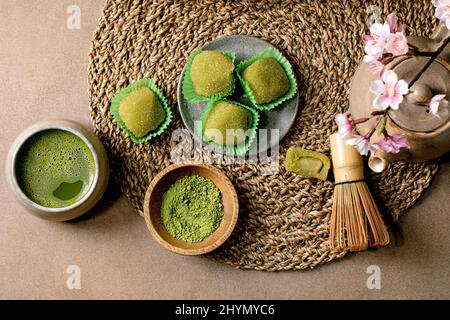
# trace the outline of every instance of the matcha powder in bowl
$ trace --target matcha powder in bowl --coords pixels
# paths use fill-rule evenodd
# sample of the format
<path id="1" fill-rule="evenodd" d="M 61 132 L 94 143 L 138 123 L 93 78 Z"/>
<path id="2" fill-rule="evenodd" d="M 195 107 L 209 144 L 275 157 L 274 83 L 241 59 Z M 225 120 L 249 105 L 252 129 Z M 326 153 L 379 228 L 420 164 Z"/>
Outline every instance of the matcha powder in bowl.
<path id="1" fill-rule="evenodd" d="M 200 242 L 213 233 L 218 228 L 223 217 L 223 208 L 221 194 L 219 190 L 212 181 L 199 176 L 189 176 L 178 180 L 170 186 L 170 188 L 163 194 L 161 209 L 161 218 L 166 229 L 169 234 L 178 239 L 191 243 Z"/>

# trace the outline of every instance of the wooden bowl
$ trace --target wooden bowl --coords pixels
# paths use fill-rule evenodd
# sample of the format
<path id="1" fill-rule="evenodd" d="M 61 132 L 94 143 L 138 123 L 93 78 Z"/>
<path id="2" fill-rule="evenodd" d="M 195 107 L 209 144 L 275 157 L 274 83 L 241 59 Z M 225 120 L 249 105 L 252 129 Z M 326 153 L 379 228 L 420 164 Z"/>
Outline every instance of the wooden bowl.
<path id="1" fill-rule="evenodd" d="M 161 171 L 151 182 L 146 193 L 144 204 L 144 215 L 147 226 L 150 232 L 157 242 L 167 249 L 182 255 L 201 255 L 212 251 L 224 243 L 230 235 L 236 224 L 239 211 L 239 205 L 236 192 L 231 182 L 224 173 L 212 166 L 200 163 L 186 163 L 182 164 L 173 164 Z M 191 243 L 180 240 L 173 237 L 167 232 L 161 218 L 160 211 L 163 195 L 168 188 L 176 181 L 184 177 L 193 175 L 197 175 L 210 180 L 218 187 L 221 193 L 224 213 L 223 218 L 218 228 L 209 236 L 202 241 L 195 243 Z"/>

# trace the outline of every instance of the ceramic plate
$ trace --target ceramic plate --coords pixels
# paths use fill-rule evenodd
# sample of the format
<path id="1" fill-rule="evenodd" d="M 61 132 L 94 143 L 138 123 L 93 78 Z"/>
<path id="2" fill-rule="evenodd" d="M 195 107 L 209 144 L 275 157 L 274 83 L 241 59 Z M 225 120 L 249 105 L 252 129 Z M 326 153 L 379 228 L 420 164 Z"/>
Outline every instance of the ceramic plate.
<path id="1" fill-rule="evenodd" d="M 272 148 L 278 145 L 279 141 L 285 136 L 294 122 L 298 109 L 299 96 L 298 91 L 294 97 L 273 110 L 263 111 L 259 111 L 260 119 L 258 129 L 268 129 L 269 134 L 268 139 L 269 143 L 260 145 L 258 149 L 258 153 L 262 153 L 266 152 L 268 148 Z M 261 39 L 250 36 L 235 35 L 221 37 L 205 44 L 202 49 L 209 50 L 232 51 L 236 54 L 236 66 L 242 61 L 247 59 L 265 49 L 273 46 L 269 43 Z M 197 141 L 202 140 L 194 134 L 194 125 L 195 121 L 199 121 L 202 113 L 207 106 L 207 102 L 197 103 L 192 103 L 185 100 L 182 93 L 182 82 L 184 77 L 186 65 L 181 74 L 178 85 L 178 91 L 177 95 L 179 112 L 185 125 Z M 237 101 L 251 107 L 252 105 L 243 91 L 236 76 L 235 81 L 236 88 L 233 95 L 226 99 Z M 279 139 L 271 139 L 270 134 L 270 129 L 279 129 Z M 258 140 L 255 138 L 254 143 Z"/>

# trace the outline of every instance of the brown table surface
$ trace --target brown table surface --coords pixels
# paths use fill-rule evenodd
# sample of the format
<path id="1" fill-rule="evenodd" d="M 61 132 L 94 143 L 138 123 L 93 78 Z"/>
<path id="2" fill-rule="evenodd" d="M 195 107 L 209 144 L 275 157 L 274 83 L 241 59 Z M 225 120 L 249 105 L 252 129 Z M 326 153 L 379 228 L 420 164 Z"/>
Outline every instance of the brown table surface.
<path id="1" fill-rule="evenodd" d="M 343 259 L 311 270 L 273 273 L 269 272 L 239 270 L 201 257 L 183 257 L 166 251 L 157 244 L 148 233 L 143 219 L 137 215 L 113 185 L 92 213 L 75 222 L 59 223 L 44 221 L 25 212 L 15 201 L 3 182 L 0 186 L 0 298 L 46 299 L 51 298 L 76 299 L 85 298 L 206 299 L 307 299 L 450 298 L 449 254 L 450 250 L 449 185 L 450 166 L 448 161 L 443 161 L 441 168 L 431 187 L 420 200 L 401 220 L 399 236 L 389 247 L 378 250 L 349 255 Z M 103 0 L 50 0 L 32 1 L 19 0 L 15 1 L 1 1 L 0 8 L 0 118 L 1 124 L 0 167 L 4 168 L 6 153 L 12 141 L 21 130 L 37 121 L 52 118 L 65 118 L 75 120 L 90 127 L 87 90 L 87 58 L 91 36 L 102 8 Z M 81 30 L 71 30 L 66 27 L 66 8 L 74 3 L 81 8 Z M 66 267 L 77 264 L 81 269 L 81 290 L 68 290 Z M 368 275 L 366 271 L 369 265 L 378 265 L 381 269 L 381 290 L 369 290 L 366 285 Z M 3 168 L 0 181 L 5 181 Z"/>

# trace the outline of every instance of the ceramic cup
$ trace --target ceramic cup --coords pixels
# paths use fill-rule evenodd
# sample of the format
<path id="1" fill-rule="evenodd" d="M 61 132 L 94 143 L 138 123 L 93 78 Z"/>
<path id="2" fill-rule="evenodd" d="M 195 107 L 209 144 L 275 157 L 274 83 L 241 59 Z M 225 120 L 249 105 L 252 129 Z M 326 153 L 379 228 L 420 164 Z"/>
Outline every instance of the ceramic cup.
<path id="1" fill-rule="evenodd" d="M 109 175 L 109 167 L 108 158 L 105 150 L 99 139 L 76 122 L 64 120 L 51 120 L 34 124 L 23 131 L 19 135 L 13 143 L 8 154 L 6 164 L 6 175 L 8 184 L 18 201 L 22 206 L 35 215 L 44 219 L 56 221 L 64 221 L 73 219 L 78 217 L 89 211 L 98 201 L 102 196 L 107 186 Z M 94 160 L 94 169 L 92 183 L 88 191 L 80 200 L 73 204 L 65 207 L 55 208 L 45 207 L 34 202 L 23 192 L 19 185 L 15 170 L 18 153 L 22 146 L 29 138 L 38 133 L 50 129 L 57 129 L 67 131 L 79 137 L 87 146 L 91 152 Z"/>

